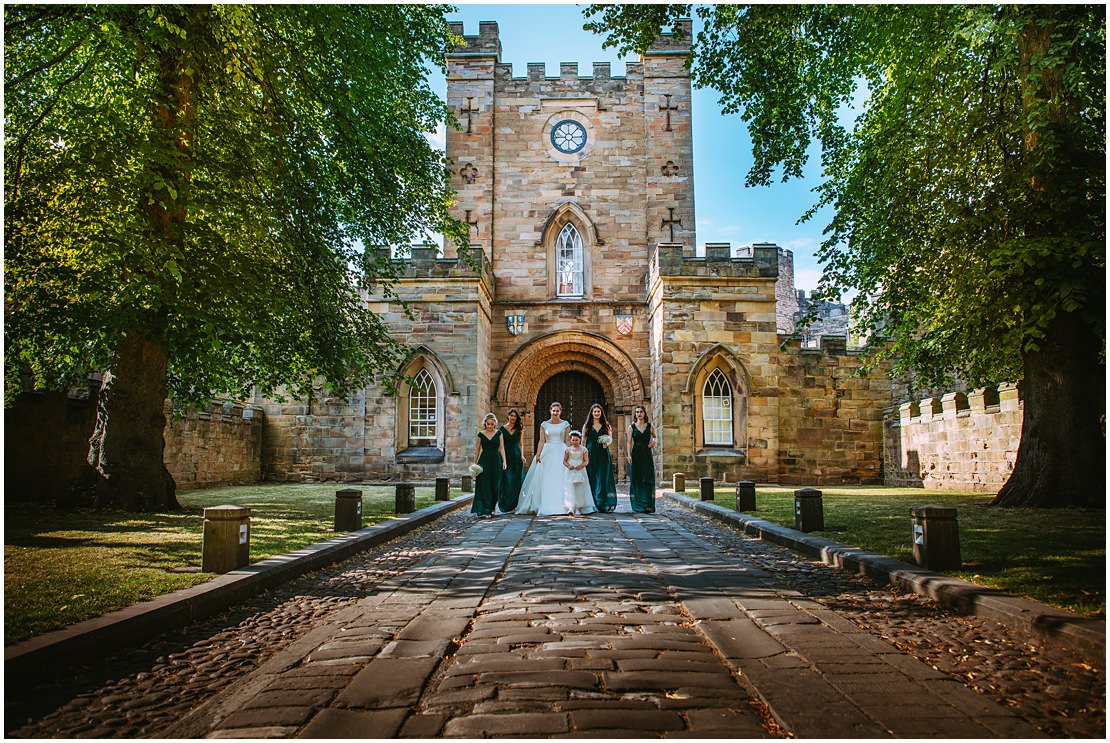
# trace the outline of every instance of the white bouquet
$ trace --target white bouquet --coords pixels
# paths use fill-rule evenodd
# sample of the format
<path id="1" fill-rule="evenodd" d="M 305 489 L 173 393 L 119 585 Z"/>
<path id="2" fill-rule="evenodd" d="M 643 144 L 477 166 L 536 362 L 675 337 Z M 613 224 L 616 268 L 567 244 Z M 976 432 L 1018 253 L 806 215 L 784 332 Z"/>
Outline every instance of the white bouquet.
<path id="1" fill-rule="evenodd" d="M 469 470 L 472 475 L 476 476 L 482 473 L 483 469 L 482 466 L 477 463 L 474 463 L 469 466 Z"/>
<path id="2" fill-rule="evenodd" d="M 602 435 L 598 437 L 598 442 L 604 446 L 609 446 L 612 442 L 613 438 L 609 435 Z"/>

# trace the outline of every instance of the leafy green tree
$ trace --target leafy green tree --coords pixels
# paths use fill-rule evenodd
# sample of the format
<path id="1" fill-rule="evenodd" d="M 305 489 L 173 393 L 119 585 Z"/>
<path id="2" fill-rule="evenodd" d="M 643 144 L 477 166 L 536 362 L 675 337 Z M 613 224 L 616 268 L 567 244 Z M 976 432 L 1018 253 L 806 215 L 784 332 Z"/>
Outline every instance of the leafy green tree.
<path id="1" fill-rule="evenodd" d="M 216 394 L 244 394 L 255 385 L 267 395 L 283 384 L 300 396 L 320 377 L 336 392 L 349 391 L 396 364 L 403 350 L 363 301 L 363 291 L 376 282 L 388 288 L 395 275 L 388 257 L 371 250 L 365 259 L 360 245 L 403 244 L 432 229 L 465 243 L 465 233 L 447 214 L 452 199 L 445 160 L 422 135 L 450 116 L 427 82 L 427 64 L 440 64 L 453 41 L 442 6 L 214 5 L 5 6 L 5 324 L 6 402 L 19 391 L 19 369 L 30 369 L 37 387 L 63 388 L 95 369 L 110 369 L 101 393 L 86 475 L 78 492 L 87 500 L 139 510 L 177 507 L 174 483 L 163 465 L 164 400 L 202 401 Z"/>
<path id="2" fill-rule="evenodd" d="M 1052 5 L 722 5 L 697 7 L 705 26 L 693 42 L 693 83 L 719 91 L 725 112 L 739 112 L 750 132 L 755 157 L 747 185 L 801 176 L 811 142 L 820 143 L 823 179 L 816 207 L 830 206 L 834 214 L 819 255 L 826 269 L 819 291 L 831 299 L 854 289 L 857 319 L 891 339 L 877 354 L 895 359 L 895 370 L 926 386 L 944 385 L 958 374 L 974 385 L 1021 379 L 1025 398 L 1022 440 L 1012 476 L 993 502 L 1008 506 L 1105 506 L 1104 366 L 1105 246 L 1105 9 L 1100 6 Z M 660 31 L 691 12 L 686 5 L 589 7 L 587 29 L 608 34 L 607 45 L 643 52 Z M 855 96 L 865 96 L 861 114 L 849 127 L 842 124 Z"/>

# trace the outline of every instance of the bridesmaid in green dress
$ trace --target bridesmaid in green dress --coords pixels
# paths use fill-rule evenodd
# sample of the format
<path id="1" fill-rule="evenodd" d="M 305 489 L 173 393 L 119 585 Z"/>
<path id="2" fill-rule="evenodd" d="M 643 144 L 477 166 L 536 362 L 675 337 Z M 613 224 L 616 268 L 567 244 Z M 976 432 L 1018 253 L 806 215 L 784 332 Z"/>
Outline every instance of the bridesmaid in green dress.
<path id="1" fill-rule="evenodd" d="M 629 466 L 630 500 L 632 511 L 639 513 L 655 513 L 655 475 L 653 457 L 656 440 L 652 426 L 647 418 L 646 411 L 642 406 L 637 406 L 633 413 L 633 420 L 626 432 L 626 449 Z"/>
<path id="2" fill-rule="evenodd" d="M 502 474 L 505 468 L 505 460 L 504 443 L 494 415 L 490 412 L 484 419 L 483 428 L 479 433 L 475 451 L 475 461 L 483 470 L 477 474 L 471 513 L 481 516 L 491 516 L 497 503 Z"/>
<path id="3" fill-rule="evenodd" d="M 513 512 L 517 507 L 523 478 L 524 458 L 521 445 L 522 422 L 519 412 L 514 408 L 508 412 L 507 423 L 499 429 L 504 447 L 506 462 L 506 467 L 503 471 L 498 502 L 498 510 L 506 513 Z"/>
<path id="4" fill-rule="evenodd" d="M 594 404 L 589 411 L 587 420 L 582 427 L 586 437 L 586 448 L 588 452 L 588 465 L 586 470 L 595 505 L 599 512 L 612 512 L 617 504 L 615 469 L 611 455 L 612 429 L 600 404 Z M 603 444 L 600 439 L 605 435 L 609 440 Z"/>

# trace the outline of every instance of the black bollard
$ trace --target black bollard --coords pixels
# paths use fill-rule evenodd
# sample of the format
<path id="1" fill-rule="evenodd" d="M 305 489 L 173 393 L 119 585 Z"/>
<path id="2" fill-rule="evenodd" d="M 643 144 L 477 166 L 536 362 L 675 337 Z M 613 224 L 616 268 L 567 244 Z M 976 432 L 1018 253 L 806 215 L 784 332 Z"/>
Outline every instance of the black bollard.
<path id="1" fill-rule="evenodd" d="M 755 484 L 753 481 L 739 481 L 736 486 L 736 499 L 735 510 L 739 512 L 753 511 L 757 510 Z"/>
<path id="2" fill-rule="evenodd" d="M 700 477 L 700 499 L 703 501 L 710 501 L 714 500 L 714 481 L 712 477 Z"/>
<path id="3" fill-rule="evenodd" d="M 445 501 L 449 500 L 449 478 L 445 477 L 437 477 L 435 483 L 435 501 Z"/>
<path id="4" fill-rule="evenodd" d="M 677 493 L 685 493 L 685 473 L 673 473 L 673 490 Z"/>
<path id="5" fill-rule="evenodd" d="M 415 485 L 411 483 L 404 482 L 395 484 L 395 512 L 399 514 L 405 514 L 412 513 L 415 509 Z"/>
<path id="6" fill-rule="evenodd" d="M 956 570 L 962 566 L 962 561 L 956 508 L 933 505 L 915 506 L 910 508 L 913 539 L 913 556 L 917 564 L 930 570 Z"/>
<path id="7" fill-rule="evenodd" d="M 336 496 L 334 520 L 334 532 L 350 532 L 362 529 L 363 501 L 363 491 L 356 489 L 341 489 L 336 492 Z"/>
<path id="8" fill-rule="evenodd" d="M 795 491 L 795 529 L 805 532 L 824 530 L 822 492 L 812 488 L 805 488 Z"/>
<path id="9" fill-rule="evenodd" d="M 462 492 L 467 493 L 473 492 L 473 477 L 470 475 L 463 475 L 461 478 L 461 488 Z"/>

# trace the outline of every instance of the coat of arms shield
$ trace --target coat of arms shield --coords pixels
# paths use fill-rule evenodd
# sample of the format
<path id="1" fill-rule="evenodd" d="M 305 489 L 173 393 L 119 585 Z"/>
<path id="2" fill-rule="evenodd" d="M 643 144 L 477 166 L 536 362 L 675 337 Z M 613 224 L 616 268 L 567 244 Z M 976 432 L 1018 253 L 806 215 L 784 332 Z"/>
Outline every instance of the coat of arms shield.
<path id="1" fill-rule="evenodd" d="M 615 316 L 616 320 L 616 330 L 622 335 L 626 335 L 632 332 L 633 326 L 633 316 L 630 314 L 619 314 Z"/>
<path id="2" fill-rule="evenodd" d="M 524 315 L 507 314 L 506 317 L 507 328 L 509 333 L 515 336 L 523 332 L 525 317 Z"/>

